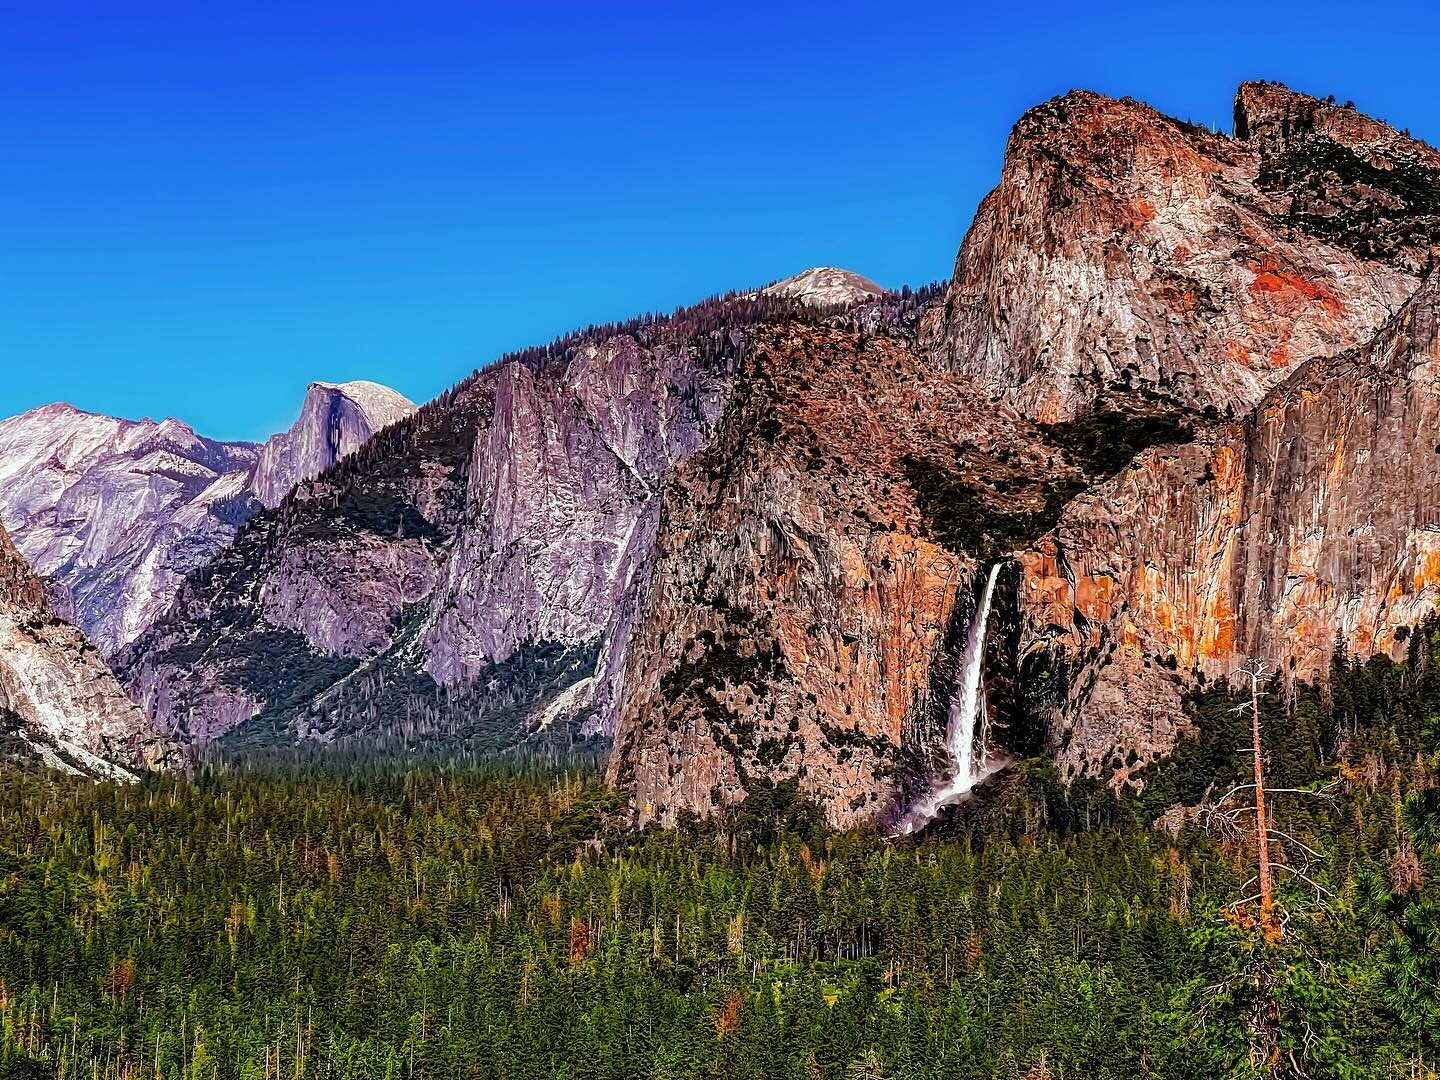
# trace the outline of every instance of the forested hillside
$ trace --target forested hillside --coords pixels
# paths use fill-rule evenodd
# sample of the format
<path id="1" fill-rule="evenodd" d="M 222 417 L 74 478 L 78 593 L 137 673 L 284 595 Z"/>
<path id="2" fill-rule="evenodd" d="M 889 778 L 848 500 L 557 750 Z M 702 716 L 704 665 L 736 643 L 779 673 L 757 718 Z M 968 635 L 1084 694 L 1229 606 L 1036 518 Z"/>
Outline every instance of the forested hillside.
<path id="1" fill-rule="evenodd" d="M 666 833 L 628 831 L 620 803 L 585 764 L 557 770 L 552 760 L 394 765 L 323 760 L 219 765 L 190 778 L 156 774 L 141 786 L 91 785 L 36 772 L 4 774 L 0 814 L 0 1070 L 6 1077 L 210 1078 L 533 1077 L 942 1077 L 1427 1076 L 1440 1040 L 1435 917 L 1437 724 L 1440 720 L 1440 629 L 1413 634 L 1408 662 L 1336 668 L 1329 692 L 1270 693 L 1261 701 L 1276 827 L 1282 933 L 1266 939 L 1242 890 L 1255 858 L 1248 828 L 1204 829 L 1206 815 L 1161 814 L 1179 801 L 1210 801 L 1250 775 L 1248 703 L 1212 689 L 1195 703 L 1202 733 L 1130 797 L 1084 783 L 1062 787 L 1049 764 L 1033 761 L 922 839 L 894 842 L 867 831 L 836 833 L 787 786 L 755 794 L 728 817 Z"/>

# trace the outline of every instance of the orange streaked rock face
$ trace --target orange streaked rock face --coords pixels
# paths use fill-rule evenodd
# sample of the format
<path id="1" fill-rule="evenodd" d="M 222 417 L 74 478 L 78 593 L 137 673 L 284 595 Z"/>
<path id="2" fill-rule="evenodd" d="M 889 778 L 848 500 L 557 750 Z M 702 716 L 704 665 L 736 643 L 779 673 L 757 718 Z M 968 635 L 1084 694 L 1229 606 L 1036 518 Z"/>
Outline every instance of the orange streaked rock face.
<path id="1" fill-rule="evenodd" d="M 1270 393 L 1247 420 L 1219 428 L 1193 445 L 1147 450 L 1129 470 L 1073 503 L 1046 544 L 1024 555 L 1020 597 L 1032 640 L 1042 637 L 1077 660 L 1092 690 L 1077 692 L 1057 710 L 1057 729 L 1071 732 L 1060 760 L 1070 775 L 1102 771 L 1115 749 L 1115 712 L 1174 707 L 1197 674 L 1222 679 L 1248 656 L 1263 656 L 1288 680 L 1322 677 L 1338 640 L 1352 655 L 1403 654 L 1403 633 L 1440 605 L 1440 340 L 1440 278 L 1433 277 L 1367 347 L 1308 364 Z M 1076 582 L 1069 625 L 1058 613 L 1066 598 L 1049 568 L 1063 558 Z M 1096 577 L 1117 581 L 1104 606 L 1094 601 Z M 1158 741 L 1136 747 L 1142 759 L 1164 753 L 1169 747 Z M 1140 704 L 1125 710 L 1121 686 Z M 1112 652 L 1109 641 L 1132 645 Z"/>
<path id="2" fill-rule="evenodd" d="M 649 604 L 630 648 L 612 778 L 632 793 L 637 818 L 673 823 L 684 810 L 705 815 L 745 797 L 756 785 L 793 777 L 838 826 L 869 819 L 884 811 L 896 794 L 896 758 L 932 709 L 946 707 L 948 689 L 934 693 L 935 668 L 962 603 L 968 603 L 977 561 L 970 554 L 935 539 L 916 494 L 913 461 L 922 459 L 948 474 L 957 471 L 956 445 L 963 442 L 976 461 L 1000 460 L 1068 478 L 1072 472 L 1032 426 L 964 380 L 930 366 L 899 341 L 793 324 L 759 335 L 714 444 L 683 468 L 666 495 Z M 1003 495 L 996 507 L 1024 504 L 1033 491 Z"/>

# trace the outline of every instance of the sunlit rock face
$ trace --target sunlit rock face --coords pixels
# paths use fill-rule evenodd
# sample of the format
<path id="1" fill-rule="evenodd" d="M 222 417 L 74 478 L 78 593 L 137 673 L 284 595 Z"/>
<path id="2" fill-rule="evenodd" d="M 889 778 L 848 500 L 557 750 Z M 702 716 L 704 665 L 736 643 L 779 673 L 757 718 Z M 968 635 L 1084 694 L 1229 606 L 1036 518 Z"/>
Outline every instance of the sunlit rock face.
<path id="1" fill-rule="evenodd" d="M 1436 438 L 1432 379 L 1434 282 L 1429 279 L 1412 301 L 1360 345 L 1336 349 L 1347 337 L 1314 339 L 1300 352 L 1293 327 L 1286 354 L 1299 368 L 1275 367 L 1278 378 L 1234 425 L 1201 422 L 1198 442 L 1147 451 L 1120 476 L 1074 502 L 1055 531 L 1024 551 L 1020 603 L 1027 613 L 1030 671 L 1057 665 L 1067 675 L 1064 699 L 1052 704 L 1052 744 L 1067 775 L 1128 776 L 1170 749 L 1187 727 L 1180 699 L 1201 680 L 1223 678 L 1247 656 L 1263 656 L 1285 680 L 1321 678 L 1337 646 L 1356 656 L 1403 649 L 1403 635 L 1436 605 L 1429 564 L 1437 533 L 1433 479 Z M 1325 310 L 1349 318 L 1373 315 L 1375 293 L 1408 288 L 1411 272 L 1432 265 L 1438 236 L 1434 198 L 1440 191 L 1440 157 L 1430 147 L 1360 114 L 1269 84 L 1248 83 L 1236 97 L 1237 145 L 1256 157 L 1255 185 L 1263 193 L 1266 228 L 1302 250 L 1315 272 L 1266 265 L 1247 288 L 1253 293 L 1309 298 L 1297 310 L 1314 326 Z M 1210 351 L 1216 368 L 1230 353 Z M 1341 277 L 1324 277 L 1326 263 Z"/>
<path id="2" fill-rule="evenodd" d="M 49 607 L 43 583 L 34 575 L 4 530 L 0 527 L 0 755 L 34 760 L 65 771 L 98 777 L 124 778 L 130 775 L 124 766 L 158 763 L 166 754 L 144 714 L 129 700 L 94 647 L 76 627 L 57 618 Z"/>
<path id="3" fill-rule="evenodd" d="M 611 780 L 630 794 L 639 821 L 716 813 L 775 780 L 793 778 L 837 825 L 884 818 L 907 797 L 905 772 L 934 751 L 980 566 L 1003 559 L 1001 623 L 987 662 L 1007 695 L 1011 730 L 1034 727 L 1068 774 L 1125 778 L 1172 747 L 1188 728 L 1180 696 L 1202 676 L 1220 677 L 1247 651 L 1265 654 L 1299 678 L 1323 670 L 1338 633 L 1356 653 L 1388 647 L 1435 599 L 1414 577 L 1433 536 L 1428 481 L 1397 468 L 1339 480 L 1334 445 L 1344 440 L 1360 467 L 1396 456 L 1429 470 L 1434 447 L 1423 384 L 1402 404 L 1374 378 L 1344 375 L 1390 344 L 1357 351 L 1393 320 L 1420 283 L 1411 249 L 1366 243 L 1365 214 L 1380 220 L 1390 197 L 1352 174 L 1325 177 L 1321 187 L 1353 208 L 1348 232 L 1314 221 L 1290 190 L 1311 182 L 1286 142 L 1229 138 L 1167 118 L 1140 104 L 1077 92 L 1032 110 L 1016 125 L 999 187 L 981 205 L 944 298 L 923 310 L 914 336 L 857 314 L 858 337 L 801 327 L 756 337 L 711 445 L 678 469 L 665 495 L 651 584 L 629 648 Z M 1264 87 L 1264 102 L 1245 105 L 1256 132 L 1276 109 L 1324 111 L 1322 102 Z M 1398 159 L 1410 141 L 1379 124 L 1364 129 Z M 1369 510 L 1388 470 L 1399 484 L 1383 516 Z M 1429 151 L 1417 144 L 1409 163 L 1428 169 Z"/>
<path id="4" fill-rule="evenodd" d="M 49 405 L 0 422 L 0 517 L 34 570 L 57 586 L 61 606 L 107 656 L 142 632 L 169 601 L 186 574 L 203 564 L 231 539 L 237 526 L 259 508 L 247 485 L 259 448 L 248 443 L 224 443 L 202 438 L 179 421 L 129 421 L 81 412 L 67 405 Z"/>
<path id="5" fill-rule="evenodd" d="M 979 483 L 969 491 L 986 513 L 1024 515 L 1043 507 L 1048 484 L 1062 485 L 1074 475 L 1031 425 L 974 386 L 919 359 L 900 336 L 867 339 L 851 330 L 799 323 L 757 333 L 731 394 L 731 404 L 712 443 L 678 469 L 666 492 L 648 600 L 630 642 L 611 780 L 631 795 L 638 820 L 674 824 L 685 812 L 708 816 L 777 781 L 791 779 L 839 825 L 873 819 L 888 808 L 900 790 L 896 757 L 947 699 L 934 667 L 945 664 L 986 538 L 977 528 L 969 552 L 958 538 L 938 535 L 922 487 L 942 474 L 959 487 L 994 465 L 1018 479 L 1003 495 Z"/>
<path id="6" fill-rule="evenodd" d="M 347 454 L 362 446 L 374 433 L 415 413 L 416 406 L 398 392 L 372 382 L 356 381 L 340 384 L 313 382 L 309 386 L 299 417 L 288 431 L 269 438 L 260 451 L 251 486 L 263 506 L 275 507 L 298 482 L 320 475 Z"/>
<path id="7" fill-rule="evenodd" d="M 735 296 L 657 319 L 595 330 L 502 360 L 374 437 L 364 447 L 248 523 L 232 548 L 187 582 L 170 611 L 121 658 L 124 680 L 151 715 L 182 743 L 257 732 L 270 739 L 483 738 L 498 742 L 556 725 L 596 732 L 612 731 L 630 626 L 648 576 L 662 490 L 672 465 L 700 447 L 722 411 L 731 364 L 748 321 L 794 301 Z"/>
<path id="8" fill-rule="evenodd" d="M 1076 664 L 1068 697 L 1056 710 L 1056 746 L 1068 774 L 1127 773 L 1173 747 L 1182 694 L 1199 675 L 1222 680 L 1247 657 L 1263 657 L 1285 681 L 1322 678 L 1338 643 L 1348 654 L 1404 656 L 1406 634 L 1440 604 L 1440 282 L 1433 273 L 1413 299 L 1366 346 L 1304 365 L 1268 394 L 1244 421 L 1218 427 L 1195 443 L 1146 451 L 1124 473 L 1072 503 L 1053 536 L 1024 553 L 1020 601 L 1028 614 L 1030 642 Z"/>
<path id="9" fill-rule="evenodd" d="M 206 439 L 176 419 L 131 421 L 86 413 L 64 404 L 48 405 L 0 422 L 0 518 L 31 565 L 51 585 L 55 609 L 81 627 L 108 657 L 139 636 L 169 604 L 187 575 L 205 564 L 231 542 L 238 528 L 263 506 L 277 503 L 299 481 L 319 474 L 385 426 L 412 413 L 415 407 L 400 395 L 370 382 L 311 385 L 296 424 L 262 445 Z"/>
<path id="10" fill-rule="evenodd" d="M 1293 211 L 1292 198 L 1265 179 L 1285 142 L 1236 140 L 1162 115 L 1141 103 L 1077 91 L 1030 110 L 1011 134 L 1000 184 L 983 201 L 958 256 L 944 310 L 936 315 L 932 347 L 945 364 L 988 385 L 1036 420 L 1069 420 L 1119 390 L 1159 396 L 1187 407 L 1240 416 L 1301 362 L 1364 342 L 1417 285 L 1411 259 L 1380 261 Z M 1369 206 L 1383 199 L 1364 184 L 1335 181 L 1357 204 Z M 1267 111 L 1310 100 L 1276 87 L 1267 95 Z"/>

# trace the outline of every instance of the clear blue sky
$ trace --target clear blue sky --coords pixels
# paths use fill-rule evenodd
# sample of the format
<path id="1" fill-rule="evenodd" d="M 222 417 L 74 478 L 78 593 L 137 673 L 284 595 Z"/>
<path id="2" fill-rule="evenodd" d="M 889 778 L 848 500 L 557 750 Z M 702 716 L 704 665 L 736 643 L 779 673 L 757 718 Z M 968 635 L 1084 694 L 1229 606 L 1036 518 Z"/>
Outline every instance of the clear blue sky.
<path id="1" fill-rule="evenodd" d="M 845 265 L 892 287 L 946 276 L 976 202 L 996 180 L 1007 130 L 1026 107 L 1076 86 L 1143 98 L 1167 112 L 1229 128 L 1233 88 L 1242 78 L 1277 78 L 1309 92 L 1354 99 L 1365 110 L 1440 142 L 1440 100 L 1433 79 L 1440 20 L 1420 4 L 1169 4 L 1120 5 L 1076 0 L 1003 4 L 693 3 L 469 4 L 332 2 L 96 3 L 14 0 L 0 32 L 0 417 L 53 399 L 127 416 L 177 415 L 215 437 L 260 438 L 289 424 L 310 379 L 374 378 L 422 401 L 501 352 L 589 323 L 665 308 L 823 264 Z"/>

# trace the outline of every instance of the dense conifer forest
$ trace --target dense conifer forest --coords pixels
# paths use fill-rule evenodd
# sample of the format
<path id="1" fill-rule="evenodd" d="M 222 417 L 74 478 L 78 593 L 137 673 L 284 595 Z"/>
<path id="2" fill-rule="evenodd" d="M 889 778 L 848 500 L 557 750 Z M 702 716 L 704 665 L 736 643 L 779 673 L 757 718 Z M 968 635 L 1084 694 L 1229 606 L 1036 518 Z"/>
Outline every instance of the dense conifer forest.
<path id="1" fill-rule="evenodd" d="M 832 833 L 789 786 L 758 792 L 727 819 L 637 835 L 592 762 L 517 757 L 459 762 L 327 758 L 214 763 L 190 775 L 152 774 L 137 785 L 98 785 L 18 768 L 0 775 L 0 1076 L 152 1080 L 339 1078 L 849 1078 L 1313 1076 L 1428 1077 L 1440 1051 L 1437 748 L 1440 743 L 1440 629 L 1413 633 L 1408 662 L 1335 667 L 1325 689 L 1272 685 L 1261 701 L 1279 866 L 1277 932 L 1264 932 L 1246 884 L 1254 875 L 1253 831 L 1222 796 L 1250 776 L 1248 698 L 1213 689 L 1194 703 L 1200 733 L 1136 793 L 1060 783 L 1043 760 L 1023 764 L 922 838 L 897 842 L 869 832 Z"/>

